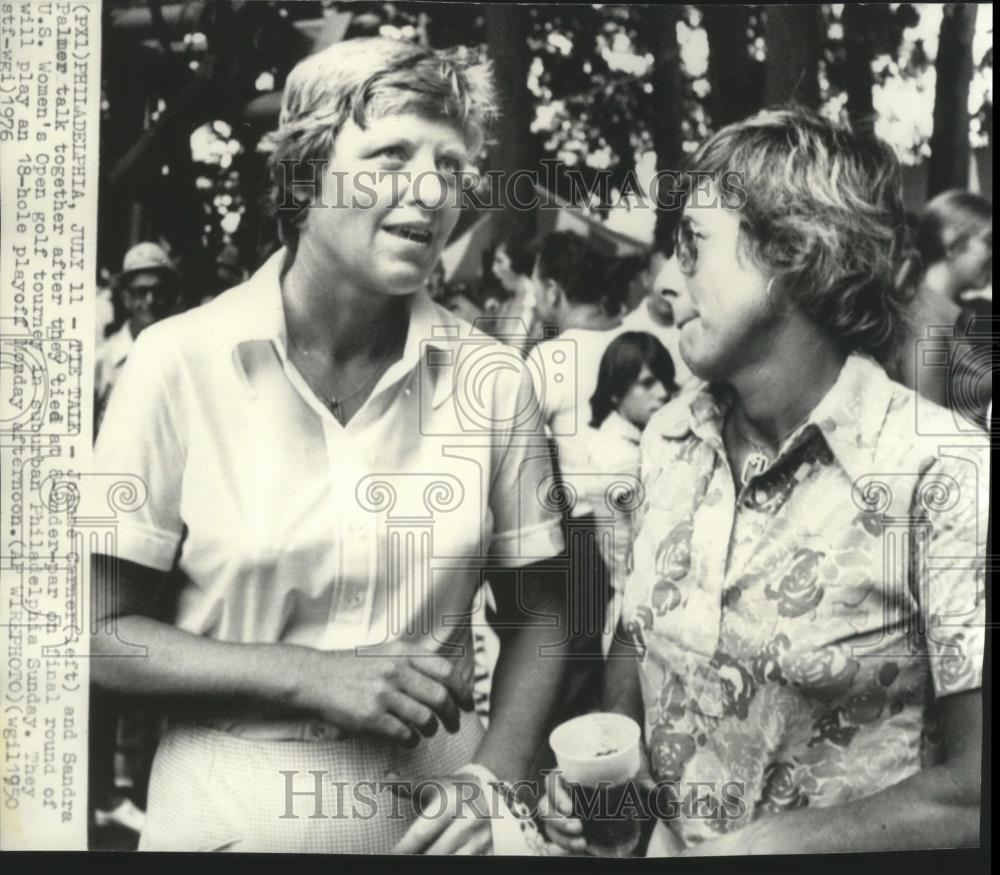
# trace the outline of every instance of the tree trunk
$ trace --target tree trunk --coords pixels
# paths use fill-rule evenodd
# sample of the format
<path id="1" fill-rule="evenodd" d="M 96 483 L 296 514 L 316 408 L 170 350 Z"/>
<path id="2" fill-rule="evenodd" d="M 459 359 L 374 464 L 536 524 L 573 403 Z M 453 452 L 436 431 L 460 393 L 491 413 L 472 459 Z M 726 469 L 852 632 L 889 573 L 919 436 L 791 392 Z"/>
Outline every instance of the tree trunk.
<path id="1" fill-rule="evenodd" d="M 963 188 L 967 186 L 970 161 L 968 97 L 973 65 L 972 44 L 978 7 L 974 4 L 950 3 L 945 5 L 935 65 L 936 79 L 933 130 L 930 143 L 931 155 L 928 164 L 928 198 L 950 188 Z"/>
<path id="2" fill-rule="evenodd" d="M 508 193 L 506 183 L 517 170 L 534 171 L 539 163 L 530 129 L 533 113 L 532 101 L 527 85 L 530 62 L 528 47 L 529 20 L 527 7 L 515 4 L 488 4 L 483 7 L 490 58 L 493 62 L 500 116 L 493 133 L 496 142 L 491 151 L 491 169 L 500 172 L 502 176 L 498 194 L 504 208 L 499 217 L 498 232 L 502 235 L 533 236 L 537 227 L 537 214 L 535 210 L 517 209 L 511 200 L 523 199 L 530 192 L 527 182 L 523 181 Z"/>
<path id="3" fill-rule="evenodd" d="M 873 124 L 875 113 L 873 101 L 874 76 L 872 70 L 874 55 L 874 36 L 872 8 L 866 4 L 845 4 L 842 19 L 847 70 L 846 74 L 847 112 L 853 126 Z"/>
<path id="4" fill-rule="evenodd" d="M 818 66 L 823 40 L 823 27 L 822 8 L 818 5 L 772 6 L 766 8 L 765 38 L 766 48 L 765 103 L 769 106 L 777 106 L 792 101 L 811 108 L 818 108 L 820 100 Z"/>
<path id="5" fill-rule="evenodd" d="M 748 32 L 751 18 L 745 6 L 706 6 L 700 7 L 709 45 L 708 79 L 710 84 L 709 107 L 713 129 L 717 130 L 756 112 L 763 105 L 763 96 L 758 75 L 757 64 L 752 64 L 748 50 Z"/>
<path id="6" fill-rule="evenodd" d="M 651 112 L 649 123 L 656 155 L 658 172 L 677 171 L 681 168 L 684 156 L 683 147 L 682 122 L 684 111 L 684 94 L 679 45 L 677 39 L 677 27 L 681 14 L 680 6 L 664 5 L 644 7 L 654 52 L 654 64 L 651 76 L 653 88 L 652 100 L 648 102 Z M 658 208 L 654 236 L 657 249 L 669 249 L 675 225 L 679 217 L 678 211 Z M 661 192 L 659 199 L 662 203 L 666 199 Z"/>

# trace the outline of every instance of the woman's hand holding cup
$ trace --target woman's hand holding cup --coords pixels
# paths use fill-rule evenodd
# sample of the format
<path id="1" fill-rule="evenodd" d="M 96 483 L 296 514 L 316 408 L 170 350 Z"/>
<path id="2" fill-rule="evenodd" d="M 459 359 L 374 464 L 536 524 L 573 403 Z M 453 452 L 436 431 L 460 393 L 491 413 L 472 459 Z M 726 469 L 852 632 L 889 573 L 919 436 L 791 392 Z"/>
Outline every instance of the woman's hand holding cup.
<path id="1" fill-rule="evenodd" d="M 640 822 L 648 816 L 644 797 L 649 778 L 643 767 L 640 737 L 641 729 L 635 721 L 623 715 L 610 713 L 595 713 L 576 718 L 557 727 L 550 736 L 550 745 L 556 755 L 559 770 L 549 774 L 545 796 L 540 804 L 540 812 L 548 839 L 568 852 L 617 857 L 633 854 L 640 839 Z"/>
<path id="2" fill-rule="evenodd" d="M 551 771 L 546 777 L 546 791 L 539 804 L 539 811 L 544 827 L 545 836 L 551 842 L 570 853 L 581 854 L 586 853 L 588 849 L 586 840 L 583 835 L 583 822 L 572 814 L 573 804 L 568 788 L 559 771 Z"/>

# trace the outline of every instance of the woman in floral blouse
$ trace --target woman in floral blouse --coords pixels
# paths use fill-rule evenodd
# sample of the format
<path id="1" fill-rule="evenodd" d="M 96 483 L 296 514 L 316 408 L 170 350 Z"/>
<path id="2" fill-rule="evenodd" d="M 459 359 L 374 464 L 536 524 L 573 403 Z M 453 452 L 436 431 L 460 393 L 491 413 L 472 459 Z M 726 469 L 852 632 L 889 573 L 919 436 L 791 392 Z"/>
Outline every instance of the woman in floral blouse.
<path id="1" fill-rule="evenodd" d="M 676 854 L 804 853 L 974 845 L 978 843 L 989 460 L 983 436 L 887 377 L 878 360 L 892 347 L 903 303 L 891 285 L 903 228 L 899 166 L 888 146 L 802 110 L 767 111 L 721 130 L 695 152 L 689 170 L 710 172 L 723 186 L 690 185 L 677 241 L 693 309 L 679 316 L 682 356 L 701 380 L 651 419 L 641 444 L 641 477 L 645 490 L 623 606 L 624 632 L 611 655 L 634 653 L 638 661 L 609 658 L 606 705 L 643 722 L 654 813 L 667 822 Z M 548 836 L 571 851 L 585 851 L 579 820 L 571 819 L 564 785 L 553 781 L 548 803 Z"/>

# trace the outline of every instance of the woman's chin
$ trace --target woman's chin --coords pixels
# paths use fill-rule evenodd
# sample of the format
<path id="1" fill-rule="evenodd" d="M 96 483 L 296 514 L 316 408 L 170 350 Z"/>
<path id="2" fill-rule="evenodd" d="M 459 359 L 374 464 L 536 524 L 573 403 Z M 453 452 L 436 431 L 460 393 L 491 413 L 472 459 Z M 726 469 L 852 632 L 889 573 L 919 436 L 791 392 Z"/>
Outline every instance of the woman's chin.
<path id="1" fill-rule="evenodd" d="M 702 379 L 711 379 L 706 375 L 711 369 L 711 356 L 706 355 L 694 335 L 693 329 L 682 330 L 679 342 L 679 349 L 680 357 L 693 375 Z"/>
<path id="2" fill-rule="evenodd" d="M 728 370 L 718 355 L 711 355 L 708 351 L 696 349 L 686 350 L 682 345 L 680 350 L 682 359 L 693 376 L 707 382 L 714 382 L 723 379 Z"/>
<path id="3" fill-rule="evenodd" d="M 415 293 L 426 284 L 430 275 L 430 271 L 412 264 L 395 265 L 383 274 L 379 283 L 379 290 L 384 294 L 394 296 L 402 296 Z"/>

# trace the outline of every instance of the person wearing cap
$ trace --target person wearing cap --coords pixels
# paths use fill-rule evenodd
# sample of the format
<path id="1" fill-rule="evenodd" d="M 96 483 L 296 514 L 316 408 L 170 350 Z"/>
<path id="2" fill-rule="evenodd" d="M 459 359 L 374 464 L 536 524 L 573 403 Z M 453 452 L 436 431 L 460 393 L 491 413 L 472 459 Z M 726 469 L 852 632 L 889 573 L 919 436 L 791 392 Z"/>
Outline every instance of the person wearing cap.
<path id="1" fill-rule="evenodd" d="M 136 338 L 148 327 L 171 313 L 179 298 L 179 277 L 177 269 L 164 249 L 154 242 L 141 242 L 129 249 L 124 258 L 122 270 L 113 284 L 125 316 L 123 324 L 107 338 L 98 353 L 95 376 L 95 434 L 100 427 L 110 394 L 119 376 Z"/>

